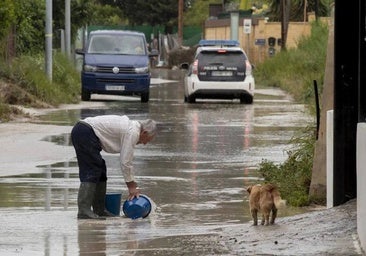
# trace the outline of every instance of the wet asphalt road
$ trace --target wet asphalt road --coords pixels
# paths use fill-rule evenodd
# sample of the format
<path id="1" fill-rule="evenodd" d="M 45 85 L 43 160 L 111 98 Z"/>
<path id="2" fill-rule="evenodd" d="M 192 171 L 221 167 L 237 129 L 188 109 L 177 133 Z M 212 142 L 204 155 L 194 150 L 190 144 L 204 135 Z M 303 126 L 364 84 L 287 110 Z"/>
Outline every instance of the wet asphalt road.
<path id="1" fill-rule="evenodd" d="M 69 160 L 37 165 L 36 171 L 27 172 L 26 167 L 20 175 L 11 176 L 0 163 L 0 172 L 4 171 L 0 183 L 1 198 L 0 203 L 0 220 L 5 224 L 1 236 L 0 255 L 91 255 L 168 255 L 242 255 L 226 240 L 221 237 L 227 230 L 236 227 L 251 227 L 245 187 L 261 181 L 255 167 L 264 159 L 280 163 L 286 159 L 285 150 L 289 148 L 288 142 L 295 132 L 313 122 L 306 114 L 304 106 L 295 104 L 281 91 L 273 89 L 258 89 L 253 105 L 243 105 L 236 101 L 200 101 L 192 105 L 183 103 L 182 71 L 168 72 L 164 70 L 155 70 L 149 104 L 141 104 L 138 98 L 118 97 L 94 97 L 89 107 L 79 109 L 55 111 L 41 117 L 36 123 L 49 127 L 50 135 L 45 131 L 42 141 L 59 148 Z M 71 127 L 78 119 L 99 114 L 127 114 L 133 119 L 153 118 L 158 122 L 159 132 L 152 144 L 137 147 L 135 154 L 136 177 L 143 193 L 152 198 L 155 204 L 154 212 L 146 219 L 133 221 L 122 217 L 104 221 L 76 220 L 76 199 L 78 186 L 77 165 L 68 139 Z M 118 164 L 118 155 L 104 154 L 108 168 L 108 192 L 119 192 L 126 196 L 126 190 Z M 289 207 L 278 213 L 280 218 L 308 211 Z M 19 158 L 19 166 L 22 161 L 22 154 Z M 58 132 L 51 132 L 56 126 Z"/>

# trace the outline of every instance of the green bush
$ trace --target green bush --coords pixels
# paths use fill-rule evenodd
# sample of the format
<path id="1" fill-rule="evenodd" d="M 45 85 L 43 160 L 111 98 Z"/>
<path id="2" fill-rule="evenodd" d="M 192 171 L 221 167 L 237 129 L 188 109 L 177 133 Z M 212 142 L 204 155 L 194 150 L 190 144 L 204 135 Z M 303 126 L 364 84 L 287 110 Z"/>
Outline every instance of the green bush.
<path id="1" fill-rule="evenodd" d="M 311 180 L 314 146 L 315 142 L 314 127 L 309 126 L 294 136 L 289 143 L 293 145 L 294 149 L 287 151 L 288 159 L 282 164 L 276 165 L 272 162 L 264 160 L 260 163 L 259 172 L 263 177 L 266 182 L 275 183 L 279 188 L 282 197 L 287 200 L 290 205 L 295 206 L 304 206 L 309 204 L 310 200 L 308 195 Z"/>

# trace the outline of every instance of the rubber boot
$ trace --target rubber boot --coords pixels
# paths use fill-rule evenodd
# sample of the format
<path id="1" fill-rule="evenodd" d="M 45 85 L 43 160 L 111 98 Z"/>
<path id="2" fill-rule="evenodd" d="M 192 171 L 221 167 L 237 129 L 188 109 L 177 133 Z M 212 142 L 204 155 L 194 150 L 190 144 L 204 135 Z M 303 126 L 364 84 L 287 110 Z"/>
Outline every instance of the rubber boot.
<path id="1" fill-rule="evenodd" d="M 92 211 L 91 208 L 96 188 L 96 184 L 95 183 L 85 182 L 81 182 L 78 194 L 78 211 L 77 218 L 80 219 L 106 219 L 99 216 Z"/>
<path id="2" fill-rule="evenodd" d="M 100 216 L 109 217 L 115 217 L 115 215 L 109 212 L 105 207 L 106 187 L 106 182 L 100 182 L 96 184 L 96 187 L 95 194 L 92 206 L 93 206 L 93 212 L 98 215 Z"/>

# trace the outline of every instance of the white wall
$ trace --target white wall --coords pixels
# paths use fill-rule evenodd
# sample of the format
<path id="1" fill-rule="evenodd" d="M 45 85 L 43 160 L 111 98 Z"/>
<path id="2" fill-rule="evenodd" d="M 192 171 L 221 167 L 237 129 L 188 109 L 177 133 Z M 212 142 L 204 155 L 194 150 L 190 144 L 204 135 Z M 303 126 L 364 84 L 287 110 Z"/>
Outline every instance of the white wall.
<path id="1" fill-rule="evenodd" d="M 366 213 L 366 185 L 365 187 L 366 181 L 366 123 L 358 123 L 357 130 L 357 149 L 356 154 L 357 168 L 357 230 L 358 234 L 363 250 L 366 250 L 366 217 L 365 219 Z"/>
<path id="2" fill-rule="evenodd" d="M 327 208 L 330 208 L 334 206 L 333 197 L 333 184 L 334 180 L 333 169 L 333 131 L 334 127 L 333 122 L 333 116 L 334 111 L 333 110 L 329 110 L 328 112 L 327 110 L 326 137 L 326 164 L 327 186 Z"/>
<path id="3" fill-rule="evenodd" d="M 362 249 L 366 250 L 366 185 L 365 187 L 366 181 L 366 123 L 358 123 L 357 130 L 356 158 L 357 178 L 357 231 L 361 245 Z M 333 207 L 333 110 L 327 111 L 327 208 Z"/>

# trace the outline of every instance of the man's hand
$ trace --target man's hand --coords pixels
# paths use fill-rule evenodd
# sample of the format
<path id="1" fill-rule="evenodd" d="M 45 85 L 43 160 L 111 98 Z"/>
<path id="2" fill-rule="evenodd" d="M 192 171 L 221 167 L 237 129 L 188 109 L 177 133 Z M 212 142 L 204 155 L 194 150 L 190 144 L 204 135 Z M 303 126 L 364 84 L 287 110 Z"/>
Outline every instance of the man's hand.
<path id="1" fill-rule="evenodd" d="M 131 200 L 136 197 L 138 198 L 140 194 L 140 190 L 137 186 L 137 183 L 134 181 L 130 181 L 132 182 L 126 182 L 127 188 L 128 186 L 129 193 L 128 200 Z"/>

